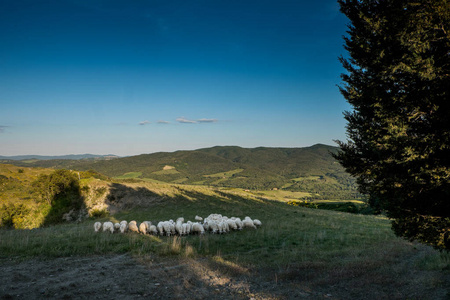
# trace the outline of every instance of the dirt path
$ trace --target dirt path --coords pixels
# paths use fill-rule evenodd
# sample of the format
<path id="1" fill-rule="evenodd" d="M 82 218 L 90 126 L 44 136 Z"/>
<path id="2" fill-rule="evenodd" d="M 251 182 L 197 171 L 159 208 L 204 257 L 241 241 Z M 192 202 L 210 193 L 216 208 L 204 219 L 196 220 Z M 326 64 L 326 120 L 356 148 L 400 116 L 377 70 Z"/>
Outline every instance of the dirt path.
<path id="1" fill-rule="evenodd" d="M 0 299 L 166 299 L 330 299 L 406 299 L 410 298 L 419 299 L 448 299 L 448 287 L 445 283 L 450 278 L 438 279 L 442 282 L 434 287 L 429 286 L 426 292 L 418 287 L 414 289 L 414 279 L 418 274 L 406 275 L 401 286 L 394 282 L 389 284 L 389 277 L 377 284 L 375 279 L 365 278 L 362 273 L 351 280 L 343 278 L 341 273 L 332 274 L 321 272 L 319 268 L 296 270 L 290 273 L 278 273 L 278 277 L 271 270 L 257 276 L 256 270 L 249 270 L 225 261 L 213 261 L 207 258 L 185 259 L 177 259 L 168 257 L 158 258 L 148 256 L 144 258 L 134 258 L 128 254 L 120 255 L 60 258 L 43 260 L 35 259 L 23 261 L 0 259 Z"/>
<path id="2" fill-rule="evenodd" d="M 224 274 L 207 265 L 201 260 L 186 260 L 181 262 L 177 260 L 165 258 L 157 261 L 151 258 L 138 261 L 128 255 L 78 257 L 60 258 L 49 260 L 39 260 L 35 259 L 20 262 L 4 259 L 0 261 L 1 278 L 0 283 L 0 299 L 134 299 L 138 298 L 159 299 L 278 299 L 286 297 L 269 291 L 273 288 L 266 283 L 251 282 L 247 275 L 234 274 L 230 275 Z"/>

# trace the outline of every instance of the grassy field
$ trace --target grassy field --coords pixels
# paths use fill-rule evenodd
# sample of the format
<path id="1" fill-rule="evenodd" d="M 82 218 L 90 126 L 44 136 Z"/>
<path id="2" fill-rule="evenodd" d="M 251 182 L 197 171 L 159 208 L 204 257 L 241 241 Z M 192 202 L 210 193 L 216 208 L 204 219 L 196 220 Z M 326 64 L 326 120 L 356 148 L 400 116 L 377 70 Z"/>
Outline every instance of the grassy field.
<path id="1" fill-rule="evenodd" d="M 30 259 L 36 257 L 50 258 L 59 257 L 130 254 L 134 257 L 144 259 L 150 255 L 165 259 L 190 260 L 206 260 L 219 265 L 221 269 L 237 276 L 249 276 L 254 273 L 269 280 L 300 283 L 319 290 L 332 290 L 335 295 L 338 288 L 352 288 L 350 293 L 339 292 L 346 296 L 359 296 L 365 292 L 392 295 L 390 290 L 394 288 L 405 298 L 425 299 L 431 290 L 440 291 L 436 297 L 444 295 L 449 276 L 450 256 L 419 244 L 408 242 L 394 236 L 390 228 L 390 221 L 381 216 L 367 216 L 321 210 L 315 210 L 287 205 L 279 201 L 268 200 L 236 189 L 213 189 L 202 187 L 165 185 L 149 182 L 146 187 L 164 200 L 150 205 L 128 209 L 99 221 L 148 220 L 154 222 L 181 217 L 193 220 L 196 214 L 205 217 L 211 213 L 219 213 L 230 216 L 259 218 L 264 224 L 259 230 L 244 230 L 222 235 L 171 237 L 147 236 L 129 233 L 123 235 L 119 234 L 93 233 L 94 218 L 79 224 L 67 224 L 31 230 L 0 230 L 0 258 Z M 136 190 L 140 185 L 136 184 L 122 187 Z"/>
<path id="2" fill-rule="evenodd" d="M 142 176 L 142 172 L 130 172 L 126 173 L 120 176 L 114 177 L 117 179 L 129 179 L 140 178 L 138 177 Z"/>
<path id="3" fill-rule="evenodd" d="M 231 178 L 232 176 L 241 172 L 245 170 L 243 169 L 237 169 L 226 172 L 222 172 L 214 174 L 207 175 L 203 175 L 203 177 L 210 178 Z"/>
<path id="4" fill-rule="evenodd" d="M 297 200 L 310 196 L 310 193 L 302 192 L 296 192 L 281 190 L 267 190 L 265 191 L 258 191 L 253 193 L 255 194 L 273 200 L 279 200 L 277 201 L 287 202 L 293 200 Z"/>
<path id="5" fill-rule="evenodd" d="M 164 266 L 169 262 L 192 271 L 199 266 L 213 270 L 218 278 L 202 282 L 212 289 L 213 294 L 217 288 L 230 290 L 232 278 L 239 287 L 245 283 L 262 292 L 258 294 L 247 291 L 223 299 L 290 299 L 294 290 L 299 297 L 307 296 L 311 299 L 333 298 L 338 299 L 447 299 L 450 295 L 450 254 L 439 252 L 429 247 L 406 241 L 395 236 L 390 229 L 390 221 L 382 216 L 352 214 L 286 205 L 287 201 L 295 199 L 301 200 L 307 193 L 280 191 L 248 191 L 237 188 L 223 188 L 162 183 L 154 180 L 136 180 L 140 173 L 128 173 L 123 180 L 109 182 L 96 179 L 82 179 L 81 186 L 90 186 L 89 191 L 93 194 L 101 192 L 115 197 L 109 208 L 117 213 L 100 219 L 88 219 L 80 223 L 71 223 L 29 230 L 0 230 L 0 270 L 8 267 L 10 263 L 23 263 L 36 264 L 35 259 L 50 261 L 73 258 L 96 260 L 100 257 L 116 257 L 131 256 L 137 268 L 155 260 Z M 147 236 L 129 233 L 119 234 L 94 233 L 93 226 L 94 221 L 147 220 L 154 222 L 182 217 L 192 221 L 197 214 L 204 217 L 212 213 L 230 216 L 259 218 L 264 225 L 256 230 L 242 230 L 223 235 L 216 235 L 173 237 Z M 10 181 L 15 178 L 23 182 L 30 182 L 41 172 L 33 169 L 4 166 L 2 172 Z M 2 195 L 18 196 L 7 191 L 3 191 Z M 211 280 L 223 282 L 212 286 Z M 28 273 L 32 267 L 27 265 L 24 269 Z"/>

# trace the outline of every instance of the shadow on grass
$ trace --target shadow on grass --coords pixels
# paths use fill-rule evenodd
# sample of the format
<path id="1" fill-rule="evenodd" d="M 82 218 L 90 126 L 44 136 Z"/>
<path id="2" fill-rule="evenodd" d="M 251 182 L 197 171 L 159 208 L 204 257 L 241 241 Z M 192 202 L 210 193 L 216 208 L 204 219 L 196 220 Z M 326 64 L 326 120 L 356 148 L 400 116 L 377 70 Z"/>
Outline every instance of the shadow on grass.
<path id="1" fill-rule="evenodd" d="M 83 212 L 87 210 L 86 209 L 85 198 L 81 194 L 79 186 L 74 184 L 70 184 L 72 185 L 68 186 L 51 200 L 51 204 L 47 214 L 46 214 L 42 225 L 47 226 L 56 224 L 61 223 L 64 221 L 81 221 L 84 214 Z"/>
<path id="2" fill-rule="evenodd" d="M 202 188 L 185 186 L 173 186 L 170 192 L 163 192 L 158 188 L 150 188 L 141 186 L 135 187 L 119 183 L 112 183 L 105 202 L 111 215 L 130 215 L 137 213 L 136 217 L 140 217 L 146 211 L 151 212 L 150 217 L 154 218 L 169 219 L 181 216 L 192 218 L 197 214 L 206 217 L 205 212 L 213 213 L 217 213 L 229 216 L 236 216 L 243 217 L 248 214 L 253 214 L 257 212 L 262 214 L 266 214 L 271 211 L 268 207 L 281 207 L 282 204 L 270 200 L 252 197 L 231 192 L 203 187 Z"/>

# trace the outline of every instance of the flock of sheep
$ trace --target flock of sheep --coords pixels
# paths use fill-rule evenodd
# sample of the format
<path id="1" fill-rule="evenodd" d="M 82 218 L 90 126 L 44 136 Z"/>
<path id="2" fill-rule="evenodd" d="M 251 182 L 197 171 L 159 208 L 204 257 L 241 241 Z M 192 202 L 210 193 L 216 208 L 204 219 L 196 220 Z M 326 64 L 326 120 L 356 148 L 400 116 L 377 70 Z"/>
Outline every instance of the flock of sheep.
<path id="1" fill-rule="evenodd" d="M 211 214 L 206 218 L 204 219 L 198 216 L 195 217 L 196 222 L 189 221 L 185 222 L 183 217 L 178 218 L 176 221 L 171 220 L 167 221 L 159 221 L 156 226 L 149 221 L 144 221 L 138 225 L 137 221 L 132 221 L 128 222 L 124 220 L 119 223 L 105 222 L 103 224 L 99 222 L 95 222 L 94 227 L 95 232 L 103 231 L 112 233 L 117 232 L 124 233 L 128 231 L 144 234 L 159 235 L 164 235 L 168 236 L 175 235 L 181 235 L 198 234 L 202 235 L 208 232 L 222 234 L 230 232 L 232 230 L 241 230 L 245 228 L 251 228 L 255 229 L 263 224 L 257 219 L 252 219 L 247 216 L 242 220 L 237 217 L 233 217 L 229 218 L 220 214 Z"/>

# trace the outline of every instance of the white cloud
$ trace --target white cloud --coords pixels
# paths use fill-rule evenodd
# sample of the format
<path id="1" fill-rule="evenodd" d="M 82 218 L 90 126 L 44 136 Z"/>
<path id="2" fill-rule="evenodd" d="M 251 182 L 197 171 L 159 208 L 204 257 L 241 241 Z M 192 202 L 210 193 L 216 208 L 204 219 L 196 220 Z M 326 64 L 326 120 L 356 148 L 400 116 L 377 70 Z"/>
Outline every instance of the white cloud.
<path id="1" fill-rule="evenodd" d="M 157 123 L 160 124 L 170 124 L 170 122 L 162 120 L 158 120 Z"/>
<path id="2" fill-rule="evenodd" d="M 5 131 L 5 129 L 9 127 L 10 126 L 4 126 L 0 125 L 0 133 L 6 132 Z"/>
<path id="3" fill-rule="evenodd" d="M 177 122 L 182 123 L 196 124 L 199 123 L 215 123 L 219 121 L 216 119 L 204 118 L 196 120 L 194 120 L 188 119 L 184 117 L 180 117 L 176 119 Z"/>
<path id="4" fill-rule="evenodd" d="M 150 121 L 146 120 L 138 123 L 140 124 L 138 125 L 146 125 L 152 123 Z"/>
<path id="5" fill-rule="evenodd" d="M 202 123 L 214 123 L 219 121 L 216 119 L 208 119 L 205 118 L 197 120 L 197 122 Z"/>
<path id="6" fill-rule="evenodd" d="M 183 117 L 180 117 L 176 119 L 177 122 L 181 123 L 185 123 L 194 124 L 198 122 L 196 121 L 187 119 Z"/>

